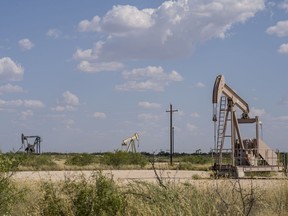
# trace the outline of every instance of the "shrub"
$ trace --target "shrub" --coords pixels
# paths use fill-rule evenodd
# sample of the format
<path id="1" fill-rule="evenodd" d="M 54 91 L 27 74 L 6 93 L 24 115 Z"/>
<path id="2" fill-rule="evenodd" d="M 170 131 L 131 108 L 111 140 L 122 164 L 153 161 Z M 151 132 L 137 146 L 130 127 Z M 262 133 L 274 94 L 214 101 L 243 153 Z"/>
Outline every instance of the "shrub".
<path id="1" fill-rule="evenodd" d="M 68 157 L 65 163 L 67 165 L 84 166 L 89 165 L 95 162 L 95 156 L 94 156 L 90 154 L 84 153 L 82 154 L 78 154 Z"/>
<path id="2" fill-rule="evenodd" d="M 49 216 L 62 215 L 85 215 L 89 216 L 96 215 L 102 216 L 111 215 L 123 215 L 126 203 L 123 195 L 112 179 L 104 176 L 100 172 L 92 176 L 90 180 L 88 180 L 81 176 L 75 179 L 68 179 L 61 185 L 57 185 L 50 182 L 43 183 L 41 189 L 43 191 L 43 195 L 38 205 L 38 209 L 40 209 L 41 215 Z"/>
<path id="3" fill-rule="evenodd" d="M 193 164 L 206 164 L 210 163 L 210 164 L 212 163 L 212 159 L 211 157 L 206 155 L 207 156 L 196 155 L 193 155 L 189 156 L 183 156 L 185 157 L 181 158 L 181 162 L 189 162 Z"/>
<path id="4" fill-rule="evenodd" d="M 23 167 L 29 167 L 33 169 L 34 170 L 48 170 L 46 169 L 52 170 L 57 168 L 57 164 L 52 160 L 51 161 L 51 156 L 47 155 L 25 154 L 21 156 L 23 157 L 23 159 L 20 164 Z"/>
<path id="5" fill-rule="evenodd" d="M 0 215 L 8 215 L 12 210 L 14 206 L 21 198 L 22 193 L 16 189 L 16 188 L 11 179 L 11 177 L 21 161 L 21 158 L 9 153 L 10 154 L 0 154 Z"/>

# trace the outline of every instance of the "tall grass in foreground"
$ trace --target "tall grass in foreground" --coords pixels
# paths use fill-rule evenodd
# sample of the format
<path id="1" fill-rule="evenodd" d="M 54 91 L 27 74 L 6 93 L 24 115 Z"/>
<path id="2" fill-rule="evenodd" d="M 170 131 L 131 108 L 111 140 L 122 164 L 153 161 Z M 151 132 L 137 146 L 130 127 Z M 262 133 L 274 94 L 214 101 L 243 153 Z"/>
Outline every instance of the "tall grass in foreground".
<path id="1" fill-rule="evenodd" d="M 0 215 L 4 215 L 3 212 L 7 215 L 37 215 L 54 216 L 61 215 L 66 216 L 87 215 L 134 215 L 161 215 L 166 216 L 185 215 L 258 215 L 287 215 L 288 209 L 288 181 L 282 181 L 277 185 L 261 188 L 254 186 L 252 179 L 250 184 L 243 185 L 241 180 L 215 180 L 213 185 L 208 186 L 204 181 L 202 185 L 196 187 L 191 183 L 178 183 L 171 181 L 164 181 L 160 184 L 134 181 L 124 185 L 119 185 L 114 182 L 112 178 L 101 174 L 101 172 L 95 172 L 88 180 L 81 176 L 70 178 L 68 175 L 64 182 L 54 182 L 48 181 L 35 183 L 28 185 L 15 187 L 15 190 L 26 192 L 21 199 L 8 199 L 5 204 L 9 204 L 9 209 L 0 209 Z M 8 194 L 4 196 L 11 197 Z"/>

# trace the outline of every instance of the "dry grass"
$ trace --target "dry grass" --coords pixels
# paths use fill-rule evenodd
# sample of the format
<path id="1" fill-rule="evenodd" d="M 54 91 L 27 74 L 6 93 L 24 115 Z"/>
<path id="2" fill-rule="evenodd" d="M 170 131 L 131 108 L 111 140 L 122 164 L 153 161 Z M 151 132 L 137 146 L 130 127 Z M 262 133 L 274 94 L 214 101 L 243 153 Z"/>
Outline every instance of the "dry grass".
<path id="1" fill-rule="evenodd" d="M 77 215 L 75 208 L 81 208 L 76 211 L 82 211 L 87 210 L 88 206 L 98 205 L 97 202 L 105 202 L 105 209 L 96 215 L 107 215 L 106 208 L 113 208 L 115 215 L 163 215 L 167 216 L 182 215 L 249 215 L 257 216 L 264 215 L 277 215 L 284 216 L 288 213 L 288 180 L 282 180 L 267 181 L 228 179 L 214 180 L 195 180 L 183 182 L 178 182 L 173 179 L 163 179 L 163 185 L 156 183 L 151 183 L 144 181 L 140 181 L 130 180 L 128 184 L 118 185 L 109 177 L 103 176 L 101 172 L 94 172 L 93 175 L 83 178 L 83 175 L 67 175 L 65 181 L 58 182 L 44 181 L 35 182 L 31 181 L 18 183 L 17 191 L 25 191 L 25 196 L 15 204 L 11 215 L 43 215 L 43 209 L 47 209 L 44 215 L 62 215 Z M 86 203 L 86 197 L 90 197 L 95 203 Z M 96 191 L 105 188 L 106 192 L 102 193 Z M 82 207 L 73 201 L 77 200 L 81 203 Z M 100 187 L 96 185 L 100 178 L 101 183 Z M 90 215 L 95 215 L 91 209 Z M 116 197 L 111 196 L 112 191 Z M 97 195 L 97 199 L 92 198 Z M 78 191 L 82 191 L 79 195 Z"/>

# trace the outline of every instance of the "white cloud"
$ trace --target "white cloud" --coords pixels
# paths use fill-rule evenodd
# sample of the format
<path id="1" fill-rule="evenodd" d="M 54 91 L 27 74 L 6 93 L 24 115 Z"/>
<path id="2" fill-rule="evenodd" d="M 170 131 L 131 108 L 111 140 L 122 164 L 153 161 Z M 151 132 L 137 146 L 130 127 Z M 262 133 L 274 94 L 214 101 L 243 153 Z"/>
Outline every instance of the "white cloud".
<path id="1" fill-rule="evenodd" d="M 23 88 L 19 86 L 10 84 L 9 82 L 8 84 L 0 86 L 0 95 L 6 93 L 14 93 L 23 92 Z"/>
<path id="2" fill-rule="evenodd" d="M 22 39 L 18 41 L 18 43 L 21 48 L 21 49 L 25 50 L 29 50 L 33 48 L 34 46 L 34 45 L 29 39 L 25 38 L 26 39 Z"/>
<path id="3" fill-rule="evenodd" d="M 65 104 L 73 106 L 75 106 L 79 105 L 79 98 L 74 94 L 69 91 L 67 91 L 62 94 L 63 98 Z"/>
<path id="4" fill-rule="evenodd" d="M 120 62 L 101 62 L 91 63 L 87 61 L 82 61 L 78 64 L 78 68 L 80 71 L 92 73 L 95 72 L 113 71 L 116 71 L 121 69 L 125 66 Z"/>
<path id="5" fill-rule="evenodd" d="M 172 71 L 168 76 L 168 80 L 173 81 L 182 81 L 183 79 L 183 78 L 178 72 L 174 71 Z"/>
<path id="6" fill-rule="evenodd" d="M 73 56 L 75 59 L 88 59 L 92 58 L 92 51 L 93 53 L 92 49 L 83 50 L 79 49 L 77 49 Z"/>
<path id="7" fill-rule="evenodd" d="M 103 31 L 109 32 L 111 34 L 120 34 L 122 35 L 126 33 L 149 28 L 154 25 L 153 24 L 154 22 L 151 15 L 152 10 L 138 10 L 136 7 L 128 5 L 121 5 L 117 6 L 113 6 L 112 10 L 108 11 L 106 15 L 104 16 L 102 25 Z"/>
<path id="8" fill-rule="evenodd" d="M 44 105 L 42 101 L 36 100 L 20 100 L 22 99 L 15 100 L 11 100 L 5 101 L 7 100 L 1 100 L 0 98 L 0 106 L 5 106 L 18 107 L 23 106 L 29 108 L 40 108 L 44 107 Z"/>
<path id="9" fill-rule="evenodd" d="M 279 3 L 278 7 L 279 5 L 279 9 L 280 8 L 286 11 L 287 13 L 288 11 L 288 0 L 284 0 L 283 2 Z"/>
<path id="10" fill-rule="evenodd" d="M 139 102 L 138 105 L 139 106 L 145 108 L 160 108 L 161 106 L 161 105 L 157 103 L 153 103 L 145 101 L 141 101 L 143 102 Z"/>
<path id="11" fill-rule="evenodd" d="M 288 54 L 288 43 L 284 44 L 283 44 L 279 47 L 278 52 L 282 54 Z"/>
<path id="12" fill-rule="evenodd" d="M 74 94 L 69 91 L 67 91 L 62 94 L 62 98 L 61 100 L 56 107 L 52 107 L 51 110 L 54 111 L 59 112 L 70 111 L 74 111 L 76 108 L 76 106 L 80 105 L 80 101 L 77 95 Z"/>
<path id="13" fill-rule="evenodd" d="M 57 105 L 56 107 L 52 107 L 51 110 L 54 111 L 59 112 L 70 111 L 74 111 L 75 109 L 75 107 L 74 106 L 66 105 Z"/>
<path id="14" fill-rule="evenodd" d="M 149 90 L 156 91 L 162 91 L 164 90 L 164 86 L 162 85 L 160 85 L 156 82 L 155 82 L 148 80 L 149 81 L 139 82 L 133 81 L 129 81 L 125 83 L 120 85 L 116 85 L 115 88 L 116 90 L 123 91 L 128 91 L 132 90 L 139 91 L 145 91 Z"/>
<path id="15" fill-rule="evenodd" d="M 267 28 L 266 32 L 269 34 L 275 34 L 279 37 L 281 37 L 288 36 L 288 20 L 284 21 L 281 21 L 277 22 L 277 24 L 273 26 L 271 26 L 268 28 Z"/>
<path id="16" fill-rule="evenodd" d="M 88 20 L 82 20 L 78 25 L 78 31 L 83 32 L 96 32 L 101 30 L 100 23 L 100 19 L 101 21 L 100 17 L 96 16 L 90 21 Z"/>
<path id="17" fill-rule="evenodd" d="M 193 131 L 197 130 L 198 127 L 195 125 L 191 123 L 187 123 L 186 126 L 189 131 Z"/>
<path id="18" fill-rule="evenodd" d="M 7 57 L 2 57 L 4 58 L 0 58 L 0 79 L 3 81 L 18 81 L 22 79 L 24 71 L 24 68 L 20 65 L 15 63 L 11 58 Z"/>
<path id="19" fill-rule="evenodd" d="M 139 115 L 138 114 L 138 118 L 141 120 L 146 121 L 155 121 L 159 120 L 159 116 L 150 114 L 148 113 L 143 113 Z"/>
<path id="20" fill-rule="evenodd" d="M 25 107 L 36 108 L 40 108 L 44 107 L 44 105 L 42 101 L 36 100 L 25 100 L 24 99 L 23 104 Z"/>
<path id="21" fill-rule="evenodd" d="M 203 82 L 198 82 L 197 84 L 196 82 L 196 87 L 201 88 L 205 87 L 205 84 L 201 83 Z"/>
<path id="22" fill-rule="evenodd" d="M 22 111 L 21 113 L 21 117 L 19 117 L 23 120 L 25 120 L 29 117 L 33 116 L 34 114 L 32 110 L 28 110 L 26 111 Z"/>
<path id="23" fill-rule="evenodd" d="M 252 117 L 257 116 L 261 117 L 262 116 L 267 113 L 266 112 L 264 109 L 258 109 L 254 107 L 252 107 L 249 115 Z"/>
<path id="24" fill-rule="evenodd" d="M 193 0 L 178 0 L 174 1 L 164 1 L 158 8 L 141 10 L 133 6 L 126 5 L 124 6 L 115 6 L 103 16 L 103 18 L 98 17 L 95 22 L 85 20 L 80 25 L 82 30 L 89 30 L 100 31 L 104 34 L 102 38 L 106 38 L 102 44 L 101 51 L 97 54 L 100 61 L 112 61 L 126 59 L 176 58 L 190 53 L 196 45 L 213 38 L 225 38 L 230 28 L 237 23 L 242 23 L 255 16 L 255 14 L 265 8 L 265 0 L 241 0 L 237 1 L 233 0 L 209 0 L 205 1 Z M 90 23 L 95 23 L 93 29 Z"/>
<path id="25" fill-rule="evenodd" d="M 95 43 L 92 49 L 88 49 L 84 50 L 78 48 L 74 54 L 74 56 L 73 54 L 74 59 L 79 60 L 94 60 L 96 63 L 99 55 L 102 51 L 102 49 L 104 42 L 100 41 L 99 41 Z"/>
<path id="26" fill-rule="evenodd" d="M 102 112 L 96 112 L 93 114 L 93 118 L 94 117 L 97 119 L 105 119 L 106 118 L 106 114 Z"/>
<path id="27" fill-rule="evenodd" d="M 61 34 L 61 31 L 57 29 L 49 29 L 46 34 L 48 36 L 57 39 L 55 38 L 59 38 Z"/>
<path id="28" fill-rule="evenodd" d="M 117 91 L 118 90 L 122 90 L 126 91 L 131 90 L 143 91 L 148 90 L 159 91 L 163 91 L 167 85 L 168 85 L 172 82 L 181 81 L 184 79 L 182 77 L 178 72 L 174 71 L 170 72 L 172 73 L 166 73 L 163 69 L 162 67 L 149 66 L 145 68 L 140 68 L 134 69 L 131 71 L 127 71 L 123 72 L 123 75 L 124 79 L 128 80 L 127 82 L 121 85 L 116 86 Z"/>
<path id="29" fill-rule="evenodd" d="M 75 123 L 76 122 L 72 119 L 67 118 L 63 118 L 61 121 L 61 123 L 65 125 L 66 129 L 71 129 L 71 125 L 72 127 Z"/>

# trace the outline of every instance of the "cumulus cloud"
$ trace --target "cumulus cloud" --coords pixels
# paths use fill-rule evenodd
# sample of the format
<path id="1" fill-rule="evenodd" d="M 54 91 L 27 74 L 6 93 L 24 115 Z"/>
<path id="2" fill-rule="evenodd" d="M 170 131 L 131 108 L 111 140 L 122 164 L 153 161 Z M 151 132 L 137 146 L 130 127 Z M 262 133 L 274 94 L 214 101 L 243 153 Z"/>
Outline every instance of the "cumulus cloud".
<path id="1" fill-rule="evenodd" d="M 23 92 L 23 88 L 19 86 L 10 84 L 9 82 L 8 84 L 7 84 L 0 86 L 0 95 L 4 94 L 5 93 L 14 93 Z"/>
<path id="2" fill-rule="evenodd" d="M 46 35 L 55 39 L 60 37 L 61 33 L 61 31 L 60 30 L 53 28 L 55 29 L 49 29 L 46 34 Z"/>
<path id="3" fill-rule="evenodd" d="M 123 76 L 127 81 L 127 82 L 121 85 L 116 86 L 116 89 L 124 91 L 133 90 L 143 91 L 147 90 L 158 91 L 163 91 L 167 85 L 168 85 L 172 82 L 183 81 L 183 77 L 178 73 L 179 72 L 173 71 L 170 73 L 166 73 L 162 67 L 149 66 L 145 68 L 139 68 L 128 71 L 123 72 Z"/>
<path id="4" fill-rule="evenodd" d="M 99 119 L 105 119 L 106 118 L 106 114 L 102 112 L 95 112 L 93 115 L 94 118 Z"/>
<path id="5" fill-rule="evenodd" d="M 44 107 L 44 105 L 42 101 L 38 100 L 20 100 L 22 99 L 14 100 L 1 100 L 0 98 L 0 106 L 18 107 L 25 106 L 23 107 L 32 108 L 40 108 Z"/>
<path id="6" fill-rule="evenodd" d="M 94 17 L 93 17 L 91 21 L 87 20 L 82 20 L 78 25 L 78 31 L 83 32 L 96 32 L 101 30 L 100 23 L 100 19 L 101 21 L 100 17 L 96 16 Z"/>
<path id="7" fill-rule="evenodd" d="M 11 58 L 7 57 L 2 57 L 4 58 L 0 58 L 0 79 L 3 81 L 18 81 L 22 79 L 24 72 L 24 68 L 20 65 L 14 62 Z"/>
<path id="8" fill-rule="evenodd" d="M 62 94 L 63 98 L 65 104 L 73 106 L 75 106 L 79 105 L 79 98 L 74 94 L 69 91 L 67 91 Z"/>
<path id="9" fill-rule="evenodd" d="M 140 10 L 133 6 L 127 5 L 119 6 L 121 5 L 117 6 L 113 6 L 112 10 L 108 11 L 106 15 L 104 16 L 102 24 L 103 31 L 109 32 L 111 34 L 119 34 L 121 35 L 126 34 L 129 32 L 137 31 L 138 30 L 147 29 L 153 26 L 154 22 L 151 15 L 153 10 L 149 10 L 145 9 L 144 10 Z"/>
<path id="10" fill-rule="evenodd" d="M 277 22 L 277 24 L 273 26 L 271 26 L 268 28 L 267 28 L 266 32 L 269 34 L 274 34 L 278 36 L 279 37 L 281 37 L 288 36 L 288 20 L 284 21 L 281 21 Z"/>
<path id="11" fill-rule="evenodd" d="M 51 110 L 54 111 L 59 112 L 70 111 L 74 111 L 76 108 L 76 106 L 80 105 L 80 101 L 77 95 L 74 94 L 69 91 L 67 91 L 62 94 L 62 97 L 60 101 L 56 107 L 52 107 Z"/>
<path id="12" fill-rule="evenodd" d="M 282 54 L 288 54 L 288 43 L 284 44 L 283 44 L 279 47 L 278 52 Z"/>
<path id="13" fill-rule="evenodd" d="M 27 38 L 23 39 L 22 39 L 18 41 L 18 43 L 21 49 L 25 50 L 29 50 L 33 48 L 34 46 L 34 44 Z"/>
<path id="14" fill-rule="evenodd" d="M 70 111 L 74 111 L 75 109 L 75 107 L 74 106 L 66 105 L 57 105 L 56 107 L 52 107 L 51 110 L 54 111 L 59 112 Z"/>
<path id="15" fill-rule="evenodd" d="M 145 101 L 141 101 L 143 102 L 139 102 L 138 105 L 139 106 L 145 108 L 160 108 L 161 106 L 161 105 L 157 103 L 153 103 Z"/>
<path id="16" fill-rule="evenodd" d="M 84 50 L 80 49 L 77 49 L 73 56 L 75 59 L 88 59 L 92 58 L 92 54 L 93 50 L 91 49 Z"/>
<path id="17" fill-rule="evenodd" d="M 78 68 L 81 71 L 91 73 L 95 72 L 112 71 L 116 71 L 121 69 L 125 66 L 120 62 L 99 62 L 91 63 L 88 61 L 81 61 L 78 65 L 77 69 Z"/>
<path id="18" fill-rule="evenodd" d="M 189 54 L 196 45 L 212 38 L 225 38 L 229 30 L 234 25 L 238 23 L 242 23 L 255 16 L 255 14 L 265 8 L 265 0 L 250 0 L 252 1 L 242 0 L 237 1 L 231 0 L 209 0 L 205 1 L 191 0 L 177 0 L 175 1 L 165 1 L 158 8 L 144 9 L 139 9 L 133 6 L 127 5 L 121 5 L 115 6 L 102 17 L 95 16 L 91 21 L 85 20 L 80 22 L 78 26 L 80 31 L 98 31 L 103 34 L 104 39 L 101 48 L 94 47 L 92 53 L 97 53 L 98 61 L 111 61 L 129 59 L 173 58 Z"/>

